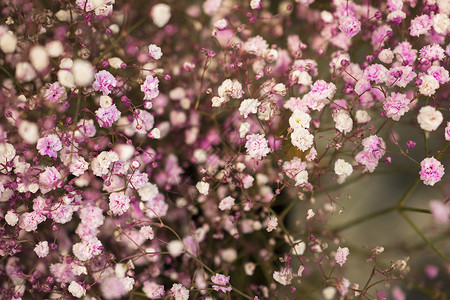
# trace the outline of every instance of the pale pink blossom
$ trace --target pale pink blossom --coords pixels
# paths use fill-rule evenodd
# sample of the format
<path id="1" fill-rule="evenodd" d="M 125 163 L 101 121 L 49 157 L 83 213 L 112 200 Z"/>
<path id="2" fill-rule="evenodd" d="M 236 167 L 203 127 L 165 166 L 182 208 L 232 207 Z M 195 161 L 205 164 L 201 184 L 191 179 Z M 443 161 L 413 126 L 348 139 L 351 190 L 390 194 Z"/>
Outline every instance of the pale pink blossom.
<path id="1" fill-rule="evenodd" d="M 47 241 L 41 241 L 43 242 L 39 242 L 34 249 L 34 250 L 38 257 L 43 258 L 47 256 L 49 252 L 49 248 L 48 243 Z"/>
<path id="2" fill-rule="evenodd" d="M 122 192 L 115 192 L 110 194 L 109 199 L 109 207 L 112 212 L 120 216 L 128 210 L 130 206 L 130 199 Z"/>
<path id="3" fill-rule="evenodd" d="M 267 155 L 270 151 L 270 149 L 268 145 L 268 142 L 262 134 L 253 134 L 251 135 L 247 135 L 246 137 L 246 141 L 247 139 L 245 146 L 247 150 L 248 155 L 252 158 L 254 158 L 258 160 L 260 160 L 267 156 Z"/>
<path id="4" fill-rule="evenodd" d="M 348 248 L 346 247 L 343 248 L 339 247 L 336 252 L 335 256 L 335 260 L 337 264 L 338 264 L 342 267 L 343 264 L 347 261 L 347 257 L 350 253 Z"/>
<path id="5" fill-rule="evenodd" d="M 445 172 L 444 173 L 444 168 L 441 162 L 440 162 L 433 157 L 429 158 L 425 158 L 420 164 L 421 166 L 421 171 L 419 172 L 420 178 L 426 186 L 427 185 L 434 186 L 437 182 L 441 181 L 442 178 Z"/>
<path id="6" fill-rule="evenodd" d="M 233 287 L 229 286 L 230 276 L 226 276 L 222 274 L 218 274 L 216 273 L 215 275 L 211 277 L 211 281 L 215 284 L 212 286 L 215 291 L 220 291 L 225 292 L 223 293 L 229 292 L 233 289 L 231 288 Z"/>
<path id="7" fill-rule="evenodd" d="M 54 134 L 50 134 L 45 137 L 41 138 L 38 139 L 36 147 L 41 155 L 45 156 L 46 155 L 50 157 L 56 158 L 57 156 L 57 152 L 61 150 L 62 148 L 62 143 L 58 135 Z"/>

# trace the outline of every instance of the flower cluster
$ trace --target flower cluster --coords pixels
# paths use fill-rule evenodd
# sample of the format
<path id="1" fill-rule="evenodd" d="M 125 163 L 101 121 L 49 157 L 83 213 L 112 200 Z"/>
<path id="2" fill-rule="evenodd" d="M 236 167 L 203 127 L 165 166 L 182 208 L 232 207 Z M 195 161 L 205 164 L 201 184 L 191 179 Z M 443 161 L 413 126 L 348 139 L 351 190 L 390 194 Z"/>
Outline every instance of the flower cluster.
<path id="1" fill-rule="evenodd" d="M 406 298 L 404 289 L 420 288 L 422 282 L 433 282 L 433 289 L 421 289 L 435 299 L 444 286 L 448 262 L 445 226 L 450 217 L 447 183 L 450 140 L 449 66 L 450 8 L 449 0 L 327 1 L 301 0 L 276 1 L 254 0 L 149 1 L 82 0 L 60 1 L 13 0 L 1 6 L 0 47 L 0 281 L 1 299 L 60 298 L 125 299 L 129 298 L 280 299 Z M 378 221 L 379 228 L 387 228 L 380 217 L 389 212 L 397 213 L 389 222 L 402 218 L 412 231 L 401 242 L 389 232 L 371 231 L 368 242 L 359 239 L 369 235 L 354 231 L 367 220 Z M 426 263 L 407 239 L 415 233 L 431 248 L 423 275 L 408 266 L 409 261 L 395 256 L 404 251 L 418 265 Z M 355 272 L 363 264 L 370 264 L 369 281 L 359 282 Z M 399 248 L 384 254 L 381 246 L 365 247 L 374 240 Z M 431 221 L 418 227 L 415 216 L 423 212 Z M 415 188 L 424 190 L 417 201 L 406 204 Z M 391 280 L 401 281 L 408 276 L 407 285 L 378 285 Z M 407 181 L 412 181 L 401 197 L 394 199 Z M 363 243 L 366 250 L 349 252 Z M 374 188 L 378 203 L 370 203 Z M 372 210 L 383 202 L 389 207 Z"/>

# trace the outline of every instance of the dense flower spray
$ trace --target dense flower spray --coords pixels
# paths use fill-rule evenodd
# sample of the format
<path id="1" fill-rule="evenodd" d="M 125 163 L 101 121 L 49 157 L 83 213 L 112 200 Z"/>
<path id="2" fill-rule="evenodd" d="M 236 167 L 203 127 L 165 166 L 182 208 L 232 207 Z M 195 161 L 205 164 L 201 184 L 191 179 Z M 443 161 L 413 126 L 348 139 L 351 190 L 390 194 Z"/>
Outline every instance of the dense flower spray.
<path id="1" fill-rule="evenodd" d="M 429 299 L 443 296 L 449 260 L 446 226 L 450 217 L 448 178 L 450 135 L 449 107 L 450 5 L 448 0 L 328 1 L 300 0 L 274 1 L 263 0 L 133 1 L 95 0 L 58 1 L 8 0 L 0 6 L 0 299 L 62 298 L 141 299 L 402 299 L 420 289 Z"/>

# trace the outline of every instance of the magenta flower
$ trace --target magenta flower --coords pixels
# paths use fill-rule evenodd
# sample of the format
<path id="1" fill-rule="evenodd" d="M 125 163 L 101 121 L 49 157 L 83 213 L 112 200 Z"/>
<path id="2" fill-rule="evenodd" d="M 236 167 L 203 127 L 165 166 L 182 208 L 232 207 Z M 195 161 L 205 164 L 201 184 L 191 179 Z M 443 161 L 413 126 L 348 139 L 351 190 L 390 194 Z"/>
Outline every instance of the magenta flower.
<path id="1" fill-rule="evenodd" d="M 348 16 L 340 19 L 340 23 L 339 27 L 342 32 L 348 37 L 346 38 L 351 38 L 358 34 L 361 30 L 361 22 L 356 18 L 352 16 Z"/>
<path id="2" fill-rule="evenodd" d="M 117 81 L 113 75 L 107 71 L 106 70 L 102 70 L 94 75 L 95 80 L 92 85 L 93 89 L 96 91 L 100 91 L 105 95 L 109 95 L 113 89 L 117 86 Z"/>
<path id="3" fill-rule="evenodd" d="M 425 158 L 420 164 L 421 166 L 421 171 L 419 172 L 420 178 L 426 186 L 427 185 L 434 186 L 435 183 L 439 182 L 442 178 L 445 172 L 444 173 L 444 168 L 441 162 L 440 162 L 433 157 L 429 158 Z"/>
<path id="4" fill-rule="evenodd" d="M 141 91 L 144 92 L 144 100 L 151 100 L 155 98 L 159 95 L 159 92 L 158 88 L 159 82 L 158 78 L 154 77 L 151 75 L 147 75 L 146 79 L 142 85 L 141 86 Z"/>
<path id="5" fill-rule="evenodd" d="M 112 105 L 108 107 L 102 107 L 97 110 L 96 111 L 96 116 L 100 126 L 101 127 L 107 128 L 112 126 L 112 124 L 118 120 L 120 119 L 121 113 L 117 108 L 115 104 Z"/>
<path id="6" fill-rule="evenodd" d="M 230 276 L 226 276 L 221 274 L 215 274 L 215 275 L 211 277 L 211 280 L 215 285 L 212 286 L 214 290 L 225 292 L 223 293 L 229 292 L 233 289 L 232 288 L 229 284 Z"/>
<path id="7" fill-rule="evenodd" d="M 406 96 L 405 94 L 397 93 L 393 92 L 389 97 L 387 97 L 384 103 L 383 108 L 386 112 L 387 117 L 389 117 L 396 121 L 400 121 L 399 120 L 405 113 L 409 111 L 410 107 L 409 108 L 410 101 Z"/>
<path id="8" fill-rule="evenodd" d="M 43 156 L 47 155 L 47 156 L 55 158 L 57 157 L 57 152 L 61 150 L 62 148 L 62 143 L 59 137 L 55 134 L 51 134 L 47 136 L 42 138 L 41 138 L 37 141 L 37 145 L 36 147 L 40 154 Z"/>

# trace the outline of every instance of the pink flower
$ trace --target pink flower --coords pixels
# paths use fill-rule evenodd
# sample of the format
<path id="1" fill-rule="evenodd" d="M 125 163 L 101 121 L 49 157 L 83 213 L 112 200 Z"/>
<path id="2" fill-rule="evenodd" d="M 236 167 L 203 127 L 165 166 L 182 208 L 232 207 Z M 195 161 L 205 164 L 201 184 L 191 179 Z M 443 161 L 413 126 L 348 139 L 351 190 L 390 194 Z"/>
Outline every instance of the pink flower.
<path id="1" fill-rule="evenodd" d="M 235 199 L 229 196 L 221 200 L 221 202 L 219 204 L 219 209 L 223 211 L 226 210 L 230 210 L 234 204 L 235 203 Z"/>
<path id="2" fill-rule="evenodd" d="M 434 186 L 434 184 L 440 181 L 445 173 L 443 165 L 437 160 L 433 157 L 429 158 L 425 158 L 421 163 L 421 171 L 419 172 L 420 176 L 420 178 L 426 186 L 427 185 Z"/>
<path id="3" fill-rule="evenodd" d="M 361 31 L 361 22 L 356 18 L 352 16 L 341 17 L 339 23 L 340 23 L 339 28 L 349 39 L 356 35 L 357 34 Z"/>
<path id="4" fill-rule="evenodd" d="M 445 139 L 446 141 L 450 141 L 450 121 L 446 123 L 448 124 L 447 125 L 445 129 L 445 135 L 444 133 Z"/>
<path id="5" fill-rule="evenodd" d="M 309 93 L 315 100 L 319 100 L 330 99 L 332 98 L 336 90 L 336 86 L 332 83 L 328 83 L 323 80 L 318 80 L 311 86 L 311 90 Z"/>
<path id="6" fill-rule="evenodd" d="M 343 264 L 347 261 L 347 257 L 350 253 L 348 248 L 346 247 L 343 248 L 339 247 L 336 252 L 335 256 L 335 260 L 337 264 L 338 264 L 342 267 Z"/>
<path id="7" fill-rule="evenodd" d="M 54 167 L 50 167 L 46 167 L 44 171 L 45 172 L 40 173 L 39 177 L 39 181 L 40 187 L 42 193 L 45 194 L 52 190 L 54 190 L 57 186 L 62 177 L 58 170 Z"/>
<path id="8" fill-rule="evenodd" d="M 263 56 L 266 52 L 268 48 L 268 44 L 262 37 L 258 35 L 249 39 L 249 40 L 244 43 L 243 49 L 247 52 L 254 55 L 259 56 Z"/>
<path id="9" fill-rule="evenodd" d="M 229 285 L 230 276 L 226 276 L 221 274 L 217 274 L 217 272 L 215 275 L 211 277 L 211 280 L 215 285 L 212 286 L 215 291 L 220 291 L 225 292 L 223 293 L 230 292 L 232 289 L 232 287 L 227 285 Z"/>
<path id="10" fill-rule="evenodd" d="M 429 203 L 430 209 L 433 217 L 436 222 L 442 224 L 447 224 L 450 217 L 450 206 L 446 203 L 442 201 L 436 200 L 431 200 Z"/>
<path id="11" fill-rule="evenodd" d="M 358 95 L 361 95 L 372 88 L 372 86 L 370 83 L 370 81 L 363 78 L 361 78 L 356 84 L 354 90 Z"/>
<path id="12" fill-rule="evenodd" d="M 447 83 L 450 79 L 449 75 L 449 71 L 444 68 L 440 66 L 431 66 L 427 71 L 428 75 L 430 75 L 432 76 L 441 84 Z"/>
<path id="13" fill-rule="evenodd" d="M 173 284 L 173 285 L 170 291 L 173 293 L 176 300 L 188 300 L 189 298 L 189 291 L 181 284 Z"/>
<path id="14" fill-rule="evenodd" d="M 412 20 L 409 28 L 410 30 L 410 35 L 413 36 L 419 36 L 423 34 L 425 34 L 429 31 L 430 31 L 432 25 L 432 21 L 428 15 L 424 14 L 424 15 L 419 16 Z"/>
<path id="15" fill-rule="evenodd" d="M 405 94 L 397 93 L 393 92 L 389 97 L 387 97 L 384 103 L 383 108 L 386 112 L 387 117 L 389 117 L 396 121 L 398 121 L 405 113 L 409 111 L 410 107 L 409 108 L 410 101 L 406 96 Z"/>
<path id="16" fill-rule="evenodd" d="M 34 211 L 30 213 L 28 212 L 21 215 L 19 227 L 27 232 L 36 230 L 38 225 L 46 220 L 46 217 L 39 212 Z"/>
<path id="17" fill-rule="evenodd" d="M 119 216 L 126 212 L 129 208 L 130 199 L 122 192 L 115 192 L 110 194 L 109 199 L 109 207 L 111 211 L 115 214 L 119 215 Z"/>
<path id="18" fill-rule="evenodd" d="M 73 206 L 62 203 L 54 203 L 51 208 L 51 212 L 50 213 L 49 218 L 53 219 L 56 223 L 63 224 L 67 223 L 72 220 L 73 210 Z"/>
<path id="19" fill-rule="evenodd" d="M 47 136 L 39 139 L 38 139 L 36 148 L 37 148 L 40 154 L 44 156 L 47 155 L 50 157 L 56 158 L 57 156 L 57 152 L 61 150 L 62 148 L 62 143 L 58 136 L 55 134 L 51 134 Z"/>
<path id="20" fill-rule="evenodd" d="M 65 100 L 67 99 L 67 94 L 65 88 L 61 86 L 59 82 L 55 82 L 51 84 L 51 86 L 45 91 L 44 95 L 44 99 L 50 102 L 55 103 L 60 103 Z"/>
<path id="21" fill-rule="evenodd" d="M 403 87 L 403 88 L 414 79 L 417 75 L 413 70 L 411 66 L 395 66 L 388 70 L 386 84 L 389 86 L 396 86 Z"/>
<path id="22" fill-rule="evenodd" d="M 151 299 L 155 299 L 162 298 L 164 295 L 165 294 L 164 287 L 163 285 L 158 285 L 157 283 L 149 281 L 145 281 L 147 282 L 144 282 L 143 291 L 146 295 L 147 297 Z"/>
<path id="23" fill-rule="evenodd" d="M 96 91 L 100 91 L 104 94 L 102 95 L 107 95 L 111 93 L 111 92 L 117 85 L 117 81 L 113 75 L 107 71 L 106 70 L 102 70 L 94 75 L 95 80 L 92 85 L 93 89 Z"/>
<path id="24" fill-rule="evenodd" d="M 437 44 L 432 44 L 434 45 L 427 45 L 423 47 L 420 51 L 420 58 L 422 58 L 426 59 L 431 62 L 431 61 L 438 60 L 443 60 L 445 57 L 445 52 L 443 48 Z"/>
<path id="25" fill-rule="evenodd" d="M 397 58 L 400 62 L 406 61 L 409 65 L 412 65 L 417 58 L 417 50 L 412 48 L 412 46 L 409 42 L 405 41 L 396 46 L 393 51 L 394 53 L 398 53 Z"/>
<path id="26" fill-rule="evenodd" d="M 376 48 L 383 47 L 384 43 L 389 40 L 389 37 L 388 32 L 392 32 L 392 28 L 387 25 L 383 25 L 379 27 L 372 33 L 372 37 L 371 42 L 375 49 Z"/>
<path id="27" fill-rule="evenodd" d="M 369 81 L 373 81 L 376 83 L 382 83 L 386 81 L 387 77 L 388 70 L 382 65 L 380 64 L 375 64 L 368 66 L 364 71 L 364 78 Z"/>
<path id="28" fill-rule="evenodd" d="M 47 256 L 49 252 L 49 248 L 48 243 L 47 241 L 41 241 L 43 242 L 39 242 L 34 249 L 34 250 L 38 257 L 43 258 Z"/>
<path id="29" fill-rule="evenodd" d="M 75 256 L 81 261 L 86 261 L 102 253 L 103 247 L 100 241 L 95 237 L 91 237 L 87 239 L 73 245 L 72 250 Z"/>
<path id="30" fill-rule="evenodd" d="M 385 150 L 386 146 L 384 141 L 382 138 L 375 135 L 372 135 L 362 140 L 362 145 L 364 146 L 364 150 L 366 151 L 372 156 L 377 159 L 380 159 L 385 154 Z"/>
<path id="31" fill-rule="evenodd" d="M 159 82 L 158 78 L 151 76 L 153 75 L 148 75 L 147 74 L 146 79 L 142 85 L 141 86 L 141 91 L 144 92 L 144 100 L 151 100 L 159 95 L 159 92 L 158 88 Z"/>
<path id="32" fill-rule="evenodd" d="M 156 44 L 152 44 L 148 46 L 148 53 L 151 58 L 157 60 L 159 60 L 162 56 L 161 48 L 155 45 Z"/>
<path id="33" fill-rule="evenodd" d="M 154 236 L 154 232 L 151 226 L 143 226 L 142 228 L 141 226 L 140 232 L 146 239 L 153 240 L 155 235 Z"/>
<path id="34" fill-rule="evenodd" d="M 268 146 L 268 142 L 262 134 L 253 134 L 246 137 L 247 141 L 245 145 L 245 146 L 250 157 L 260 160 L 265 157 L 266 157 L 269 152 L 270 152 L 270 148 Z"/>
<path id="35" fill-rule="evenodd" d="M 350 285 L 350 281 L 346 278 L 342 278 L 342 280 L 336 279 L 337 283 L 336 287 L 338 290 L 341 296 L 345 296 L 348 292 Z"/>
<path id="36" fill-rule="evenodd" d="M 96 110 L 96 116 L 100 126 L 106 128 L 111 127 L 113 123 L 117 121 L 120 117 L 121 113 L 117 108 L 115 104 L 112 105 L 108 107 L 102 107 Z"/>

